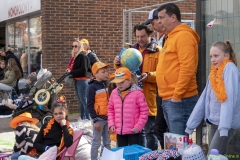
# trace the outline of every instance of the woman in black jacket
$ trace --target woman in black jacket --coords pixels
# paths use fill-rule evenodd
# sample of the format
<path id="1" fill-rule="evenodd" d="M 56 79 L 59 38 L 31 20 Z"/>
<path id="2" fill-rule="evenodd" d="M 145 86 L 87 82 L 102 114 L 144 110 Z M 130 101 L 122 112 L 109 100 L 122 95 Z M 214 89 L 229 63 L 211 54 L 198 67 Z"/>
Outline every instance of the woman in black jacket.
<path id="1" fill-rule="evenodd" d="M 75 89 L 78 100 L 80 104 L 80 115 L 81 119 L 90 119 L 90 116 L 87 109 L 87 105 L 86 92 L 88 84 L 89 81 L 92 76 L 91 69 L 91 65 L 89 60 L 84 50 L 83 45 L 79 40 L 75 40 L 73 43 L 72 50 L 72 58 L 69 63 L 68 68 L 68 72 L 74 77 L 75 81 Z"/>

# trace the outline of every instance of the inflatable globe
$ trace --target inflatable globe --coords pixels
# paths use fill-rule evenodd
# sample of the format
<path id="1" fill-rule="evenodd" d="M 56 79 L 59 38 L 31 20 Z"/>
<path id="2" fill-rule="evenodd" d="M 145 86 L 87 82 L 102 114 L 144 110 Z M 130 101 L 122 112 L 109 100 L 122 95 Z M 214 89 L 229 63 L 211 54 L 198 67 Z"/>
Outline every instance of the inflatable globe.
<path id="1" fill-rule="evenodd" d="M 127 68 L 131 71 L 139 70 L 137 69 L 141 66 L 143 58 L 142 59 L 142 55 L 137 49 L 133 48 L 129 48 L 127 49 L 121 53 L 120 57 L 120 61 L 122 65 L 122 66 Z"/>

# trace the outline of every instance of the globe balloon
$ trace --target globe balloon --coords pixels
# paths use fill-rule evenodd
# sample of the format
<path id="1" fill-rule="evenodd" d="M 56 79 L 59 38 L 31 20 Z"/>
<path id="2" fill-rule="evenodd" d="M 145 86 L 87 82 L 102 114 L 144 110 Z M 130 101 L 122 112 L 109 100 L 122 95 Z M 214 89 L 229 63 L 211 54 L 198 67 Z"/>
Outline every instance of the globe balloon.
<path id="1" fill-rule="evenodd" d="M 127 68 L 131 71 L 139 70 L 137 69 L 141 66 L 143 58 L 142 59 L 142 55 L 137 49 L 133 48 L 129 48 L 127 49 L 121 53 L 120 57 L 120 61 L 122 65 L 122 66 Z"/>

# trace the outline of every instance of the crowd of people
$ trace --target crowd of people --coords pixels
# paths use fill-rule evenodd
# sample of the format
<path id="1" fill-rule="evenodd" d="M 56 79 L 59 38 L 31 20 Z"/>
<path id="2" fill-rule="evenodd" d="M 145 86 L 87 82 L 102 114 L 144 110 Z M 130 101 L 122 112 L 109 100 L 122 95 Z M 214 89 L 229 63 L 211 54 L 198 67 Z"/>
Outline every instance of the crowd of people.
<path id="1" fill-rule="evenodd" d="M 86 39 L 75 39 L 72 46 L 71 58 L 67 67 L 67 71 L 75 81 L 74 86 L 80 109 L 80 117 L 82 120 L 87 119 L 93 121 L 93 136 L 91 152 L 91 160 L 97 160 L 99 155 L 98 150 L 102 143 L 105 148 L 110 148 L 110 134 L 115 133 L 118 147 L 134 144 L 138 144 L 154 150 L 158 150 L 158 141 L 163 149 L 164 147 L 164 133 L 168 132 L 183 135 L 188 135 L 192 133 L 204 119 L 210 127 L 210 145 L 209 150 L 214 149 L 218 149 L 220 154 L 225 154 L 227 150 L 227 145 L 233 137 L 240 126 L 239 120 L 240 120 L 240 84 L 239 86 L 240 78 L 234 49 L 231 41 L 217 42 L 212 45 L 210 51 L 211 69 L 206 86 L 200 97 L 197 88 L 197 81 L 196 76 L 198 64 L 198 43 L 200 39 L 199 35 L 186 24 L 181 24 L 181 15 L 179 7 L 173 3 L 167 3 L 154 10 L 150 11 L 148 21 L 134 26 L 134 34 L 137 42 L 130 47 L 137 49 L 142 54 L 143 62 L 139 68 L 141 75 L 142 88 L 138 86 L 138 83 L 135 76 L 129 69 L 122 66 L 120 62 L 120 57 L 116 56 L 113 63 L 116 70 L 114 75 L 108 73 L 109 65 L 100 61 L 94 51 L 90 49 L 89 41 Z M 73 133 L 67 120 L 67 110 L 66 101 L 60 98 L 53 106 L 53 119 L 42 127 L 36 137 L 33 146 L 36 150 L 35 154 L 40 155 L 50 147 L 57 145 L 60 151 L 63 145 L 68 146 L 72 145 L 72 137 Z M 21 68 L 16 60 L 3 51 L 0 54 L 5 57 L 6 62 L 0 61 L 1 70 L 6 70 L 4 73 L 4 79 L 0 81 L 0 85 L 11 73 L 13 77 L 11 84 L 22 77 Z M 164 38 L 161 45 L 158 45 L 156 39 L 151 36 L 154 31 L 162 33 Z M 15 128 L 21 128 L 25 125 L 29 127 L 28 123 L 19 123 Z M 13 149 L 18 153 L 24 153 L 17 149 Z"/>

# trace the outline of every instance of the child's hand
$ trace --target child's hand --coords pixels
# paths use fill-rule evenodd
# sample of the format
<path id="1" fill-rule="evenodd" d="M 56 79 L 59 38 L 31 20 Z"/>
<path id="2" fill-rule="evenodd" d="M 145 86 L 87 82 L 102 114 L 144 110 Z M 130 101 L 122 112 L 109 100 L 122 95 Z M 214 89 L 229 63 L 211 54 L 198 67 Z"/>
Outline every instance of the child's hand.
<path id="1" fill-rule="evenodd" d="M 61 126 L 66 125 L 66 119 L 62 119 L 60 122 L 60 124 Z"/>
<path id="2" fill-rule="evenodd" d="M 98 131 L 100 131 L 101 127 L 100 123 L 99 122 L 95 122 L 94 125 L 94 129 Z"/>
<path id="3" fill-rule="evenodd" d="M 115 126 L 111 126 L 109 129 L 110 133 L 115 133 Z"/>
<path id="4" fill-rule="evenodd" d="M 137 133 L 141 132 L 137 129 L 135 128 L 134 128 L 133 127 L 132 132 Z"/>

